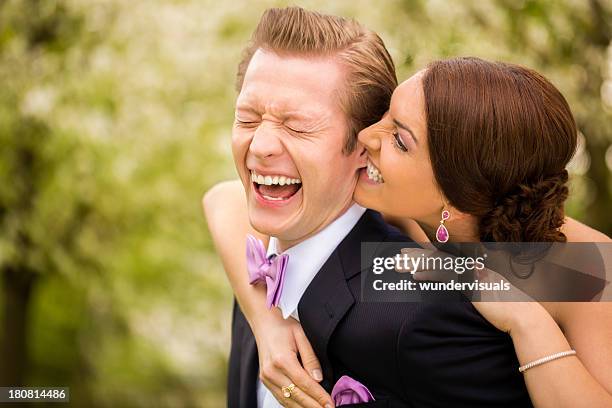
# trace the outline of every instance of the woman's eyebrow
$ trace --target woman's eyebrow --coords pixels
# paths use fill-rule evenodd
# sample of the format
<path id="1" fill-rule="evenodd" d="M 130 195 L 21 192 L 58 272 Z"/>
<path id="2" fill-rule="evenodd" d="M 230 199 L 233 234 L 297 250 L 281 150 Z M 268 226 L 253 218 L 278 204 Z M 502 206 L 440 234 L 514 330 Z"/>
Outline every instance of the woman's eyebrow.
<path id="1" fill-rule="evenodd" d="M 417 138 L 415 136 L 413 132 L 410 128 L 410 127 L 404 124 L 396 119 L 393 119 L 393 123 L 400 128 L 410 133 L 415 143 L 418 144 Z"/>

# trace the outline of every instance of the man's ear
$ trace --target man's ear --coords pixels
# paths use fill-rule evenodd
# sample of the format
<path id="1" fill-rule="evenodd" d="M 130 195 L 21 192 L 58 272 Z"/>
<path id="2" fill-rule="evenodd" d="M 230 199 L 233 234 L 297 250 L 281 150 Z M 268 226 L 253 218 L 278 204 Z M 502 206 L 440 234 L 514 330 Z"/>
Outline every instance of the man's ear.
<path id="1" fill-rule="evenodd" d="M 367 166 L 367 152 L 364 145 L 360 142 L 357 142 L 357 143 L 354 154 L 358 155 L 357 156 L 356 161 L 357 159 L 357 168 L 362 168 Z"/>

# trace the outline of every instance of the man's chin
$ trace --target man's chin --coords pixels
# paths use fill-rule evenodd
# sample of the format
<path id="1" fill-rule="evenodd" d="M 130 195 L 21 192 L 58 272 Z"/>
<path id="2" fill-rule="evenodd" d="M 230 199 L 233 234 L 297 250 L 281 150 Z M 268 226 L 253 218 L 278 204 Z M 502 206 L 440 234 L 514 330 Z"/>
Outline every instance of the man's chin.
<path id="1" fill-rule="evenodd" d="M 273 220 L 266 219 L 266 220 L 251 219 L 251 224 L 254 229 L 260 233 L 264 235 L 272 236 L 277 237 L 282 237 L 287 231 L 287 222 L 281 222 L 280 219 L 278 223 Z"/>
<path id="2" fill-rule="evenodd" d="M 290 219 L 292 218 L 292 214 L 282 214 L 286 212 L 279 209 L 262 208 L 256 203 L 251 202 L 249 206 L 249 219 L 252 226 L 255 230 L 265 235 L 278 237 L 288 230 L 290 225 Z"/>

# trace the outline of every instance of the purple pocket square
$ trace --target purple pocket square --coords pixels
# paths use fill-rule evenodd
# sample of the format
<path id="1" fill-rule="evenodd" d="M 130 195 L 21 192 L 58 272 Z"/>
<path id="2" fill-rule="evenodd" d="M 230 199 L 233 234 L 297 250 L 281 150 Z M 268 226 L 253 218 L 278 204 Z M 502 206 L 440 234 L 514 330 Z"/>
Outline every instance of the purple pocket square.
<path id="1" fill-rule="evenodd" d="M 339 406 L 349 404 L 363 403 L 367 402 L 374 401 L 374 397 L 364 385 L 348 376 L 344 375 L 337 381 L 332 390 L 331 396 L 334 401 L 335 406 Z"/>

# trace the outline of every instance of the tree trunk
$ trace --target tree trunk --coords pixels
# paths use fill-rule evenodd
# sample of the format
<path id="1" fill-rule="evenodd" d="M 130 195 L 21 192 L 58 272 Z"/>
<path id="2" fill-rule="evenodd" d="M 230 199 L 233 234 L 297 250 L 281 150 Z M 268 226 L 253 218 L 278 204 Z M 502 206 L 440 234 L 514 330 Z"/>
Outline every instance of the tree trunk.
<path id="1" fill-rule="evenodd" d="M 27 269 L 10 266 L 5 266 L 1 272 L 2 278 L 4 317 L 0 334 L 0 386 L 25 386 L 24 382 L 27 371 L 28 355 L 27 333 L 28 329 L 28 314 L 32 293 L 36 279 L 36 275 Z"/>

